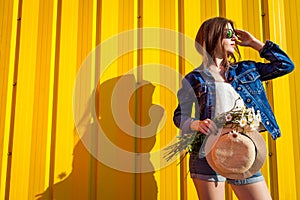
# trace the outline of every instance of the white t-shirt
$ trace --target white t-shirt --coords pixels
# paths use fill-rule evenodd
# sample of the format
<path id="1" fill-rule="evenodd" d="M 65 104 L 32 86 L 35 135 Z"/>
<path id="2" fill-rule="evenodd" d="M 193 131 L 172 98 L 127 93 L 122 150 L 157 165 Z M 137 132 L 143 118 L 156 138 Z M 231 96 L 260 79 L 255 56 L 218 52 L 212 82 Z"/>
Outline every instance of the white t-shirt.
<path id="1" fill-rule="evenodd" d="M 213 65 L 209 66 L 209 70 L 213 76 L 215 80 L 216 92 L 216 101 L 215 116 L 224 112 L 226 112 L 230 110 L 234 107 L 236 102 L 236 106 L 240 107 L 244 106 L 244 102 L 240 96 L 231 85 L 232 84 L 227 83 L 220 74 L 220 69 Z"/>
<path id="2" fill-rule="evenodd" d="M 217 81 L 216 83 L 215 81 L 216 91 L 216 101 L 215 116 L 224 112 L 226 112 L 230 110 L 236 106 L 240 107 L 244 106 L 244 103 L 241 97 L 240 96 L 229 83 L 225 82 L 221 82 Z"/>

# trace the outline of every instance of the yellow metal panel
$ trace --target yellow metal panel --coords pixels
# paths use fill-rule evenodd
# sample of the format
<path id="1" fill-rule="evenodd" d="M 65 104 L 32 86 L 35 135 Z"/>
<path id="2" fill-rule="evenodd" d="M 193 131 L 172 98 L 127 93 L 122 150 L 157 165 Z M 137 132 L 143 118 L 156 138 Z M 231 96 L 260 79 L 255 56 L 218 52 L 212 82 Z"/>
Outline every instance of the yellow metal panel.
<path id="1" fill-rule="evenodd" d="M 196 63 L 196 65 L 200 65 L 202 60 L 202 59 L 201 55 L 197 52 L 195 47 L 194 46 L 194 41 L 197 33 L 200 26 L 204 20 L 201 16 L 202 10 L 200 6 L 201 2 L 203 1 L 193 0 L 191 1 L 184 1 L 184 15 L 182 16 L 184 21 L 184 34 L 186 38 L 185 37 L 186 40 L 184 44 L 184 55 L 189 59 L 185 59 L 184 68 L 182 71 L 183 75 L 191 71 L 195 68 L 194 63 Z"/>
<path id="2" fill-rule="evenodd" d="M 118 32 L 121 33 L 125 31 L 133 31 L 135 22 L 138 19 L 134 10 L 134 0 L 119 0 L 118 9 L 119 9 L 118 22 Z M 115 197 L 117 199 L 125 198 L 132 199 L 137 196 L 137 191 L 139 188 L 134 186 L 141 185 L 144 180 L 138 176 L 134 173 L 116 172 L 111 170 L 110 174 L 119 177 L 116 179 L 120 179 L 126 184 Z M 138 143 L 137 139 L 123 132 L 121 127 L 119 127 L 121 130 L 116 132 L 115 140 L 115 144 L 119 147 L 125 149 L 130 152 L 143 152 L 146 150 L 136 144 Z M 121 76 L 130 73 L 130 74 L 136 71 L 134 64 L 134 52 L 129 52 L 117 59 L 118 75 Z M 132 116 L 133 116 L 137 119 L 136 113 L 142 112 L 142 107 L 143 99 L 141 103 L 137 99 L 139 95 L 143 95 L 143 93 L 135 92 L 136 101 L 134 107 L 131 103 L 125 104 L 131 112 Z M 118 47 L 120 53 L 124 49 L 132 49 L 135 43 L 133 34 L 128 39 L 124 40 L 119 40 Z M 128 83 L 127 87 L 129 88 L 134 87 L 135 82 Z M 136 135 L 136 130 L 133 125 L 130 132 Z M 118 187 L 118 183 L 114 179 L 114 187 Z M 109 182 L 110 181 L 109 177 L 105 182 Z M 143 124 L 143 119 L 141 119 L 140 123 Z M 106 186 L 107 190 L 110 189 Z M 116 156 L 114 159 L 118 159 Z M 121 100 L 121 95 L 119 95 Z M 150 189 L 150 183 L 149 186 Z"/>
<path id="3" fill-rule="evenodd" d="M 47 153 L 48 157 L 46 161 L 49 168 L 47 171 L 48 182 L 46 190 L 39 191 L 42 198 L 55 198 L 68 197 L 72 192 L 66 183 L 73 183 L 65 181 L 71 179 L 70 174 L 72 170 L 72 158 L 73 147 L 75 142 L 73 132 L 74 129 L 72 111 L 72 98 L 73 84 L 77 66 L 76 60 L 77 50 L 76 46 L 77 30 L 78 2 L 74 1 L 70 2 L 64 0 L 62 4 L 59 3 L 53 8 L 58 9 L 61 5 L 61 10 L 56 10 L 55 14 L 58 14 L 57 23 L 61 23 L 61 27 L 55 23 L 52 30 L 53 34 L 58 33 L 57 37 L 52 37 L 52 43 L 54 52 L 52 54 L 54 63 L 50 64 L 56 68 L 52 70 L 51 77 L 52 87 L 51 89 L 53 93 L 51 97 L 53 99 L 51 107 L 55 111 L 52 113 L 52 121 L 48 122 L 52 133 L 48 135 L 48 140 L 51 142 L 47 144 L 49 149 Z M 59 49 L 55 49 L 56 45 Z M 84 186 L 81 190 L 84 191 Z"/>
<path id="4" fill-rule="evenodd" d="M 116 36 L 119 32 L 119 24 L 118 26 L 119 20 L 119 0 L 113 0 L 109 1 L 107 0 L 103 0 L 102 2 L 102 6 L 101 13 L 102 11 L 101 32 L 101 41 L 104 41 L 112 37 Z M 107 80 L 112 77 L 117 77 L 118 75 L 118 69 L 117 62 L 115 62 L 110 66 L 109 66 L 105 72 L 101 77 L 100 83 L 101 82 L 103 82 Z M 113 48 L 115 54 L 117 55 L 118 50 L 116 46 L 115 48 Z M 101 57 L 105 56 L 105 52 L 101 53 Z"/>
<path id="5" fill-rule="evenodd" d="M 49 84 L 49 95 L 48 108 L 47 135 L 45 139 L 45 144 L 44 142 L 46 154 L 44 160 L 45 169 L 44 174 L 44 189 L 50 185 L 52 186 L 53 179 L 49 178 L 53 175 L 53 154 L 51 157 L 53 143 L 52 142 L 54 137 L 52 133 L 54 132 L 53 128 L 54 124 L 53 116 L 55 115 L 53 111 L 54 106 L 56 110 L 56 102 L 54 98 L 56 97 L 54 90 L 55 86 L 56 77 L 56 73 L 58 66 L 59 60 L 58 53 L 56 53 L 58 45 L 57 33 L 58 33 L 57 28 L 60 24 L 60 14 L 61 9 L 58 8 L 62 5 L 57 1 L 53 1 L 52 26 L 52 30 L 48 30 L 51 32 L 51 39 L 50 43 L 51 47 L 50 57 Z M 59 33 L 58 37 L 60 37 Z"/>
<path id="6" fill-rule="evenodd" d="M 225 11 L 226 15 L 225 17 L 232 20 L 234 22 L 235 28 L 242 29 L 244 29 L 250 31 L 248 25 L 249 24 L 248 21 L 250 20 L 251 22 L 251 18 L 249 19 L 248 16 L 253 14 L 253 9 L 248 9 L 246 3 L 247 5 L 248 1 L 244 1 L 238 0 L 240 1 L 232 0 L 226 0 L 225 3 L 225 7 L 226 7 Z M 243 47 L 239 47 L 239 48 L 241 55 L 241 59 L 245 59 L 245 51 L 249 53 L 249 49 L 248 48 L 244 49 Z M 238 59 L 237 55 L 236 58 Z M 249 59 L 249 57 L 246 58 Z M 245 9 L 246 7 L 246 11 Z"/>
<path id="7" fill-rule="evenodd" d="M 62 1 L 61 25 L 60 46 L 59 59 L 59 66 L 57 74 L 58 78 L 56 79 L 58 86 L 54 92 L 57 96 L 56 118 L 55 131 L 56 135 L 53 147 L 54 159 L 55 165 L 53 169 L 53 177 L 51 177 L 54 184 L 46 191 L 45 195 L 48 195 L 47 192 L 53 193 L 53 198 L 57 198 L 74 199 L 72 198 L 86 199 L 94 195 L 92 185 L 93 179 L 89 180 L 89 171 L 85 166 L 89 165 L 90 154 L 81 154 L 82 152 L 77 150 L 78 144 L 78 137 L 76 134 L 73 120 L 72 99 L 72 95 L 76 72 L 80 67 L 82 63 L 95 44 L 95 35 L 92 34 L 93 17 L 95 18 L 94 2 L 92 0 L 88 1 Z M 87 95 L 91 92 L 88 90 L 86 91 L 80 91 L 82 96 Z M 77 163 L 78 157 L 82 162 L 82 166 Z M 85 85 L 91 85 L 92 80 Z M 84 105 L 81 109 L 85 109 Z"/>
<path id="8" fill-rule="evenodd" d="M 260 0 L 252 0 L 250 1 L 242 1 L 243 19 L 243 27 L 257 38 L 257 39 L 262 40 L 262 21 L 261 16 L 262 18 L 261 8 L 261 4 Z M 257 61 L 261 60 L 260 59 L 259 53 L 255 50 L 250 48 L 246 48 L 248 49 L 245 49 L 245 58 L 243 59 L 252 59 Z"/>
<path id="9" fill-rule="evenodd" d="M 201 16 L 201 20 L 203 21 L 209 18 L 219 16 L 219 0 L 213 0 L 209 1 L 201 0 L 200 2 L 200 6 L 199 11 Z"/>
<path id="10" fill-rule="evenodd" d="M 70 176 L 73 178 L 72 183 L 72 189 L 70 195 L 73 198 L 86 199 L 90 198 L 94 198 L 95 193 L 94 188 L 96 176 L 94 169 L 92 155 L 88 154 L 84 154 L 76 149 L 77 145 L 73 150 L 72 174 L 80 176 Z M 78 15 L 77 46 L 77 70 L 85 60 L 91 51 L 94 47 L 93 40 L 93 20 L 94 12 L 93 5 L 93 0 L 83 1 L 85 0 L 79 0 L 78 5 Z M 82 89 L 80 90 L 81 98 L 90 95 L 91 91 L 94 88 L 91 87 L 93 80 L 90 80 L 83 84 L 86 90 Z M 88 71 L 92 78 L 94 71 Z M 88 109 L 85 105 L 79 110 Z M 82 161 L 84 164 L 80 165 L 78 164 Z M 77 174 L 75 173 L 81 171 L 81 174 Z M 82 191 L 78 192 L 79 187 Z M 76 191 L 76 193 L 73 192 Z"/>
<path id="11" fill-rule="evenodd" d="M 293 146 L 294 159 L 295 185 L 295 190 L 290 192 L 294 192 L 295 199 L 300 199 L 300 193 L 298 192 L 300 189 L 300 184 L 299 180 L 300 174 L 300 151 L 299 153 L 300 140 L 299 136 L 300 130 L 300 120 L 299 115 L 300 95 L 299 90 L 300 92 L 299 84 L 300 86 L 300 74 L 299 67 L 300 61 L 299 57 L 300 39 L 299 35 L 300 31 L 299 28 L 300 16 L 299 14 L 300 2 L 294 0 L 284 1 L 285 15 L 285 19 L 286 31 L 285 31 L 287 46 L 287 51 L 290 56 L 294 62 L 296 67 L 293 73 L 289 77 L 290 96 L 291 106 L 291 111 L 292 129 L 290 133 L 285 133 L 291 136 L 292 138 L 291 144 L 288 144 L 288 147 Z M 284 174 L 281 175 L 284 176 Z"/>
<path id="12" fill-rule="evenodd" d="M 152 27 L 160 27 L 160 13 L 161 15 L 160 6 L 160 1 L 156 0 L 152 1 L 143 1 L 142 13 L 141 18 L 143 27 L 147 28 Z M 153 63 L 160 64 L 160 49 L 143 49 L 142 54 L 142 62 L 143 66 L 147 67 L 147 64 Z M 152 191 L 157 197 L 157 199 L 164 199 L 160 198 L 162 191 L 165 186 L 161 179 L 163 176 L 161 169 L 154 172 L 154 178 L 156 186 L 158 191 Z M 155 137 L 156 141 L 153 146 L 152 151 L 159 151 L 163 146 L 162 142 L 163 138 L 160 136 L 165 134 L 161 131 L 162 132 L 157 132 Z M 160 99 L 160 93 L 161 87 L 155 84 L 155 88 L 153 96 L 153 104 L 159 105 L 161 104 Z M 157 74 L 151 74 L 143 73 L 144 79 L 147 80 L 153 80 L 153 76 L 157 76 Z M 150 37 L 154 42 L 160 40 L 159 36 L 154 35 Z M 149 36 L 144 35 L 144 37 L 148 40 Z M 141 187 L 147 187 L 146 185 Z"/>
<path id="13" fill-rule="evenodd" d="M 2 47 L 0 50 L 0 72 L 1 76 L 0 87 L 2 90 L 0 100 L 0 166 L 0 199 L 4 199 L 6 194 L 9 189 L 9 182 L 6 186 L 6 181 L 9 177 L 10 169 L 6 169 L 10 167 L 8 159 L 11 159 L 11 155 L 9 155 L 9 151 L 11 151 L 9 143 L 10 132 L 11 128 L 11 112 L 14 107 L 13 90 L 15 90 L 14 84 L 15 61 L 17 37 L 17 31 L 18 5 L 18 1 L 1 1 L 0 6 L 0 21 L 4 22 L 0 24 L 0 46 Z"/>
<path id="14" fill-rule="evenodd" d="M 184 41 L 184 54 L 187 55 L 192 58 L 192 62 L 195 63 L 201 64 L 201 57 L 194 47 L 194 45 L 192 42 L 195 38 L 198 30 L 200 26 L 203 21 L 203 18 L 201 18 L 202 14 L 203 11 L 204 13 L 204 9 L 201 9 L 200 4 L 202 5 L 203 1 L 194 0 L 192 1 L 184 1 L 184 15 L 182 16 L 184 20 L 184 34 L 188 37 L 187 41 Z M 185 199 L 197 199 L 197 193 L 191 178 L 190 177 L 188 161 L 189 159 L 189 155 L 187 155 L 187 157 L 183 160 L 185 167 L 185 171 L 183 171 L 181 175 L 181 180 L 182 184 L 186 184 L 187 191 L 186 192 L 187 198 Z M 185 60 L 183 68 L 181 70 L 183 74 L 181 75 L 184 75 L 193 70 L 196 66 L 191 65 L 190 61 L 189 60 Z"/>
<path id="15" fill-rule="evenodd" d="M 10 42 L 15 38 L 11 38 L 13 29 L 12 24 L 13 14 L 13 1 L 1 1 L 0 6 L 0 21 L 4 23 L 0 23 L 0 47 L 1 45 L 0 54 L 0 72 L 1 76 L 0 87 L 2 90 L 0 98 L 0 132 L 2 133 L 4 132 L 6 107 L 6 102 L 7 96 L 11 95 L 7 92 L 11 92 L 12 91 L 8 89 L 12 87 L 12 83 L 8 84 L 9 65 L 10 57 Z M 0 146 L 3 147 L 3 144 L 4 134 L 0 134 Z M 1 155 L 0 160 L 0 166 L 2 162 L 2 156 L 4 155 Z M 1 171 L 0 173 L 0 180 L 1 178 Z M 15 22 L 13 25 L 16 25 Z"/>
<path id="16" fill-rule="evenodd" d="M 296 184 L 298 180 L 296 176 L 299 172 L 296 167 L 299 163 L 296 155 L 299 155 L 297 135 L 295 139 L 295 135 L 300 131 L 297 129 L 298 117 L 294 118 L 297 105 L 294 94 L 297 95 L 295 88 L 296 82 L 289 82 L 297 79 L 293 79 L 298 75 L 297 66 L 297 62 L 299 63 L 298 56 L 295 56 L 291 55 L 294 61 L 295 59 L 296 68 L 295 72 L 291 75 L 292 79 L 285 77 L 278 81 L 274 82 L 274 88 L 279 88 L 274 95 L 276 95 L 275 103 L 279 106 L 275 108 L 275 113 L 277 113 L 283 134 L 282 138 L 277 142 L 278 152 L 278 176 L 279 198 L 285 199 L 297 199 L 296 195 L 298 196 L 296 188 L 300 185 Z M 275 18 L 276 20 L 280 19 L 281 24 L 276 27 L 274 25 L 274 29 L 273 37 L 282 43 L 283 48 L 285 49 L 286 41 L 289 46 L 293 47 L 290 49 L 298 49 L 294 52 L 298 51 L 299 42 L 295 42 L 299 40 L 298 34 L 293 37 L 288 37 L 289 34 L 293 34 L 298 32 L 296 23 L 300 21 L 290 21 L 295 11 L 290 9 L 298 9 L 293 6 L 293 1 L 289 1 L 292 3 L 290 8 L 285 11 L 281 7 L 287 3 L 278 0 L 277 5 L 270 5 L 270 10 L 276 8 L 281 9 L 275 11 L 280 14 Z M 288 188 L 282 183 L 287 181 L 292 183 L 291 187 Z M 296 28 L 295 33 L 291 32 L 292 28 Z M 286 30 L 286 35 L 282 34 L 282 30 Z M 291 87 L 292 91 L 285 89 Z"/>
<path id="17" fill-rule="evenodd" d="M 28 198 L 34 198 L 37 193 L 45 187 L 45 172 L 47 162 L 45 161 L 47 149 L 47 139 L 49 139 L 48 134 L 48 116 L 49 109 L 52 110 L 52 107 L 49 108 L 50 95 L 48 94 L 54 92 L 50 88 L 50 73 L 53 69 L 51 66 L 52 41 L 53 9 L 57 10 L 53 6 L 53 2 L 41 2 L 38 9 L 39 13 L 37 27 L 38 25 L 37 41 L 36 58 L 34 84 L 33 104 L 32 129 L 30 164 L 28 186 Z"/>
<path id="18" fill-rule="evenodd" d="M 74 129 L 75 129 L 74 125 L 72 107 L 72 94 L 77 68 L 79 68 L 77 61 L 77 51 L 78 23 L 78 1 L 66 1 L 62 1 L 61 10 L 61 26 L 60 35 L 56 38 L 60 48 L 56 55 L 59 59 L 58 66 L 58 72 L 53 76 L 58 76 L 53 84 L 57 84 L 57 88 L 54 88 L 53 92 L 57 102 L 56 113 L 53 117 L 55 121 L 53 133 L 55 135 L 53 143 L 51 147 L 56 149 L 51 149 L 51 163 L 56 165 L 50 167 L 50 175 L 54 176 L 50 178 L 50 187 L 54 191 L 49 191 L 49 187 L 43 195 L 50 195 L 46 192 L 50 192 L 54 198 L 59 198 L 64 195 L 68 196 L 72 194 L 71 187 L 67 184 L 72 184 L 72 181 L 66 182 L 68 176 L 70 180 L 72 174 L 73 149 L 77 141 L 75 136 Z M 84 186 L 81 190 L 84 191 Z"/>
<path id="19" fill-rule="evenodd" d="M 160 143 L 161 147 L 165 147 L 176 135 L 177 133 L 176 129 L 173 124 L 172 117 L 173 112 L 176 106 L 176 96 L 173 94 L 168 92 L 168 88 L 164 87 L 160 87 L 160 91 L 159 95 L 160 99 L 160 104 L 164 109 L 166 115 L 166 119 L 165 124 L 160 135 Z M 178 182 L 177 177 L 177 163 L 173 163 L 165 168 L 160 170 L 160 178 L 159 199 L 177 199 Z M 166 1 L 160 1 L 160 27 L 170 29 L 176 31 L 176 22 L 177 16 L 175 10 L 177 1 L 173 0 Z M 160 56 L 160 64 L 169 68 L 176 70 L 176 61 L 178 57 L 172 53 L 161 51 Z M 169 49 L 175 49 L 177 44 L 174 35 L 171 34 L 170 36 L 162 37 L 160 39 L 160 43 L 162 47 L 166 47 Z M 177 77 L 173 74 L 164 75 L 160 73 L 157 75 L 161 81 L 168 82 L 170 86 L 175 85 L 175 81 Z"/>
<path id="20" fill-rule="evenodd" d="M 16 103 L 17 101 L 14 128 L 14 137 L 12 163 L 10 189 L 10 199 L 17 199 L 21 197 L 27 198 L 29 194 L 28 184 L 30 175 L 29 175 L 31 163 L 30 164 L 31 152 L 31 144 L 33 136 L 32 132 L 33 118 L 34 112 L 33 114 L 34 90 L 36 69 L 37 49 L 38 27 L 39 1 L 33 1 L 29 2 L 23 2 L 22 23 L 22 28 L 20 46 L 20 55 L 18 71 L 17 92 Z"/>
<path id="21" fill-rule="evenodd" d="M 107 71 L 103 72 L 105 66 L 101 66 L 99 70 L 105 74 L 100 78 L 99 93 L 99 97 L 100 117 L 99 122 L 104 131 L 105 134 L 109 139 L 117 148 L 121 148 L 129 152 L 136 152 L 136 139 L 128 134 L 135 134 L 136 130 L 132 126 L 132 132 L 126 134 L 124 129 L 121 125 L 120 128 L 113 117 L 112 107 L 126 106 L 135 121 L 135 113 L 136 109 L 141 110 L 141 108 L 137 108 L 125 99 L 121 93 L 115 93 L 115 88 L 120 80 L 126 83 L 123 87 L 131 88 L 136 86 L 136 80 L 131 76 L 123 76 L 134 68 L 134 53 L 130 52 L 123 55 L 117 53 L 133 47 L 134 38 L 124 38 L 119 36 L 125 32 L 134 28 L 136 17 L 136 13 L 134 13 L 134 1 L 129 0 L 129 1 L 120 0 L 111 2 L 105 1 L 102 2 L 102 15 L 101 28 L 102 42 L 104 42 L 108 39 L 115 42 L 114 50 L 115 60 L 111 65 L 107 66 Z M 133 199 L 138 197 L 137 190 L 139 190 L 137 183 L 141 179 L 137 179 L 135 173 L 127 173 L 113 169 L 99 162 L 96 162 L 97 172 L 97 199 L 118 199 L 122 198 L 129 199 Z M 118 105 L 113 105 L 109 102 L 117 96 L 119 97 L 118 102 L 123 99 L 122 103 Z M 106 152 L 111 155 L 111 159 L 119 159 L 117 152 Z M 115 193 L 108 192 L 112 188 L 119 188 L 119 192 Z M 133 94 L 134 104 L 135 102 L 137 93 Z M 101 56 L 107 56 L 107 52 L 103 52 Z M 120 181 L 122 182 L 122 186 L 120 188 Z M 115 97 L 111 95 L 115 94 Z"/>
<path id="22" fill-rule="evenodd" d="M 293 144 L 292 125 L 293 120 L 291 115 L 292 111 L 290 97 L 290 90 L 288 89 L 290 84 L 289 81 L 289 76 L 284 76 L 286 77 L 279 78 L 273 81 L 274 109 L 276 116 L 282 132 L 282 137 L 276 141 L 277 153 L 278 179 L 272 181 L 278 181 L 278 185 L 279 199 L 296 199 L 296 185 L 295 166 Z M 285 15 L 286 13 L 284 9 L 285 2 L 281 0 L 276 1 L 269 1 L 270 27 L 270 39 L 274 41 L 280 45 L 286 51 L 286 37 L 285 32 L 290 31 L 285 25 L 286 18 Z M 289 181 L 289 185 L 283 184 Z"/>
<path id="23" fill-rule="evenodd" d="M 0 39 L 0 46 L 3 47 L 0 51 L 0 74 L 2 74 L 2 79 L 0 82 L 0 87 L 4 89 L 1 90 L 3 91 L 0 97 L 0 133 L 4 133 L 5 125 L 4 121 L 5 123 L 6 106 L 7 96 L 11 96 L 7 93 L 12 91 L 8 90 L 9 58 L 10 49 L 11 33 L 12 30 L 11 23 L 7 23 L 10 25 L 4 24 L 0 24 L 0 35 L 2 36 Z M 6 15 L 7 19 L 8 17 L 7 22 L 11 22 L 12 21 L 11 17 L 13 13 L 12 11 L 13 5 L 13 4 L 8 1 L 2 1 L 0 4 L 0 20 L 4 22 L 5 21 L 4 19 Z M 0 159 L 0 163 L 1 169 L 4 168 L 6 167 L 6 161 L 5 161 L 8 156 L 3 154 L 8 150 L 4 149 L 4 134 L 1 134 L 0 137 L 0 146 L 1 150 Z M 5 185 L 5 174 L 1 174 L 6 171 L 2 171 L 4 172 L 0 171 L 0 188 L 4 188 L 3 185 Z"/>
<path id="24" fill-rule="evenodd" d="M 247 10 L 247 11 L 242 8 L 245 8 L 245 4 L 249 1 L 244 1 L 238 0 L 240 1 L 234 0 L 226 0 L 225 3 L 226 10 L 225 11 L 226 15 L 225 17 L 232 20 L 233 21 L 236 28 L 243 28 L 243 22 L 244 18 L 243 13 L 247 13 L 252 14 L 253 12 L 253 10 L 251 9 Z"/>
<path id="25" fill-rule="evenodd" d="M 119 32 L 130 31 L 134 30 L 134 22 L 138 19 L 136 15 L 136 13 L 134 13 L 134 0 L 120 0 L 119 3 L 119 17 L 118 22 L 119 28 Z M 134 67 L 133 62 L 134 56 L 133 52 L 130 52 L 118 59 L 118 68 L 119 74 L 123 74 L 128 72 L 129 71 Z M 125 40 L 120 41 L 119 45 L 118 46 L 119 49 L 129 49 L 134 46 L 134 38 L 132 35 L 132 37 Z"/>

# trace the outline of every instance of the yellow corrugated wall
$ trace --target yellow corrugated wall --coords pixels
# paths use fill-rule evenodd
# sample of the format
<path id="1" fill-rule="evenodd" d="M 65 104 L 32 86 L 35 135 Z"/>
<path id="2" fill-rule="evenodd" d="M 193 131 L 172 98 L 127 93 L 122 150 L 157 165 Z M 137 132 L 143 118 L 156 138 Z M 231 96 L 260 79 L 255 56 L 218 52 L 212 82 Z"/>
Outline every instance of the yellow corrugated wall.
<path id="1" fill-rule="evenodd" d="M 224 0 L 176 0 L 49 0 L 45 1 L 33 0 L 1 0 L 0 5 L 0 89 L 0 199 L 18 200 L 23 199 L 181 199 L 197 199 L 193 183 L 189 177 L 187 159 L 178 164 L 179 160 L 162 168 L 151 157 L 156 152 L 160 152 L 178 133 L 172 122 L 172 115 L 177 103 L 173 89 L 178 89 L 180 85 L 180 74 L 184 75 L 195 67 L 201 60 L 189 43 L 194 37 L 200 25 L 205 19 L 215 16 L 225 16 L 233 20 L 238 28 L 246 29 L 262 40 L 271 39 L 280 45 L 290 56 L 295 63 L 296 69 L 292 74 L 266 83 L 266 89 L 282 132 L 282 137 L 275 142 L 271 140 L 267 133 L 262 133 L 268 146 L 268 158 L 262 170 L 274 199 L 286 200 L 299 199 L 300 182 L 299 135 L 300 73 L 297 67 L 300 61 L 298 54 L 300 48 L 299 31 L 300 24 L 299 1 L 293 0 L 252 0 L 248 1 Z M 132 165 L 139 167 L 126 172 L 109 167 L 94 157 L 77 134 L 74 122 L 73 99 L 75 80 L 83 62 L 97 46 L 111 40 L 115 41 L 110 49 L 110 54 L 116 55 L 107 68 L 91 68 L 91 78 L 78 90 L 81 96 L 89 95 L 97 82 L 97 72 L 101 74 L 96 101 L 98 121 L 113 144 L 129 152 L 138 152 L 149 156 L 145 163 L 138 160 Z M 123 90 L 134 89 L 128 105 L 129 114 L 138 126 L 132 126 L 132 135 L 128 135 L 118 124 L 112 121 L 110 108 L 113 98 L 125 98 L 121 93 L 113 94 L 114 88 L 120 80 L 124 81 Z M 169 35 L 142 34 L 138 30 L 130 39 L 123 40 L 115 35 L 128 31 L 146 27 L 165 28 Z M 241 48 L 243 58 L 261 60 L 257 52 Z M 115 150 L 106 149 L 112 160 L 119 160 L 126 164 L 126 158 L 120 158 Z M 143 139 L 144 128 L 151 124 L 152 136 Z M 98 51 L 101 62 L 109 56 L 103 47 Z M 228 185 L 226 192 L 226 199 L 237 199 Z M 140 173 L 147 164 L 154 165 L 155 171 Z M 142 48 L 152 44 L 168 48 L 166 50 Z M 178 41 L 173 33 L 181 32 L 186 38 Z M 148 109 L 155 104 L 155 118 Z M 124 55 L 118 56 L 123 49 L 130 49 Z M 75 109 L 86 109 L 84 104 Z M 177 52 L 167 51 L 174 48 Z M 166 68 L 172 73 L 165 73 Z"/>

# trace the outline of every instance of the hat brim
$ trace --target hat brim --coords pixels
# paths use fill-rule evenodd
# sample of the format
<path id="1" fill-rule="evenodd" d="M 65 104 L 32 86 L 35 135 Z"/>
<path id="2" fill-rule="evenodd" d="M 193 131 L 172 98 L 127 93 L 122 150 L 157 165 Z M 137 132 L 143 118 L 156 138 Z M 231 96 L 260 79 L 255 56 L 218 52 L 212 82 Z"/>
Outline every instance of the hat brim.
<path id="1" fill-rule="evenodd" d="M 240 180 L 245 179 L 252 176 L 253 175 L 258 172 L 263 165 L 265 161 L 267 152 L 265 140 L 264 139 L 258 131 L 254 130 L 249 130 L 251 131 L 247 131 L 244 135 L 245 135 L 251 139 L 255 146 L 256 152 L 255 159 L 251 167 L 246 171 L 242 173 L 231 173 L 225 172 L 218 168 L 215 164 L 212 157 L 212 148 L 214 148 L 214 145 L 221 136 L 225 134 L 224 132 L 217 135 L 213 135 L 213 134 L 207 136 L 205 143 L 205 148 L 204 146 L 205 151 L 206 159 L 208 163 L 214 171 L 227 178 L 231 179 Z"/>

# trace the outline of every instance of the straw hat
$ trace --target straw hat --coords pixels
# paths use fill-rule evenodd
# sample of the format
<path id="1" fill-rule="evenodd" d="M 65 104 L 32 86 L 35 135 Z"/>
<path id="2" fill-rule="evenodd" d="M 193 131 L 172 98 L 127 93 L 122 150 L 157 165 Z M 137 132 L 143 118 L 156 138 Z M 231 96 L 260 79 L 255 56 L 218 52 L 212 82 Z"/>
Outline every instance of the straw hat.
<path id="1" fill-rule="evenodd" d="M 223 176 L 227 178 L 234 179 L 244 179 L 249 177 L 253 175 L 258 172 L 264 163 L 266 156 L 266 146 L 265 142 L 263 138 L 259 132 L 255 130 L 251 130 L 246 133 L 232 132 L 223 133 L 217 136 L 212 134 L 208 136 L 206 142 L 205 146 L 205 150 L 206 158 L 210 166 L 218 173 Z"/>

